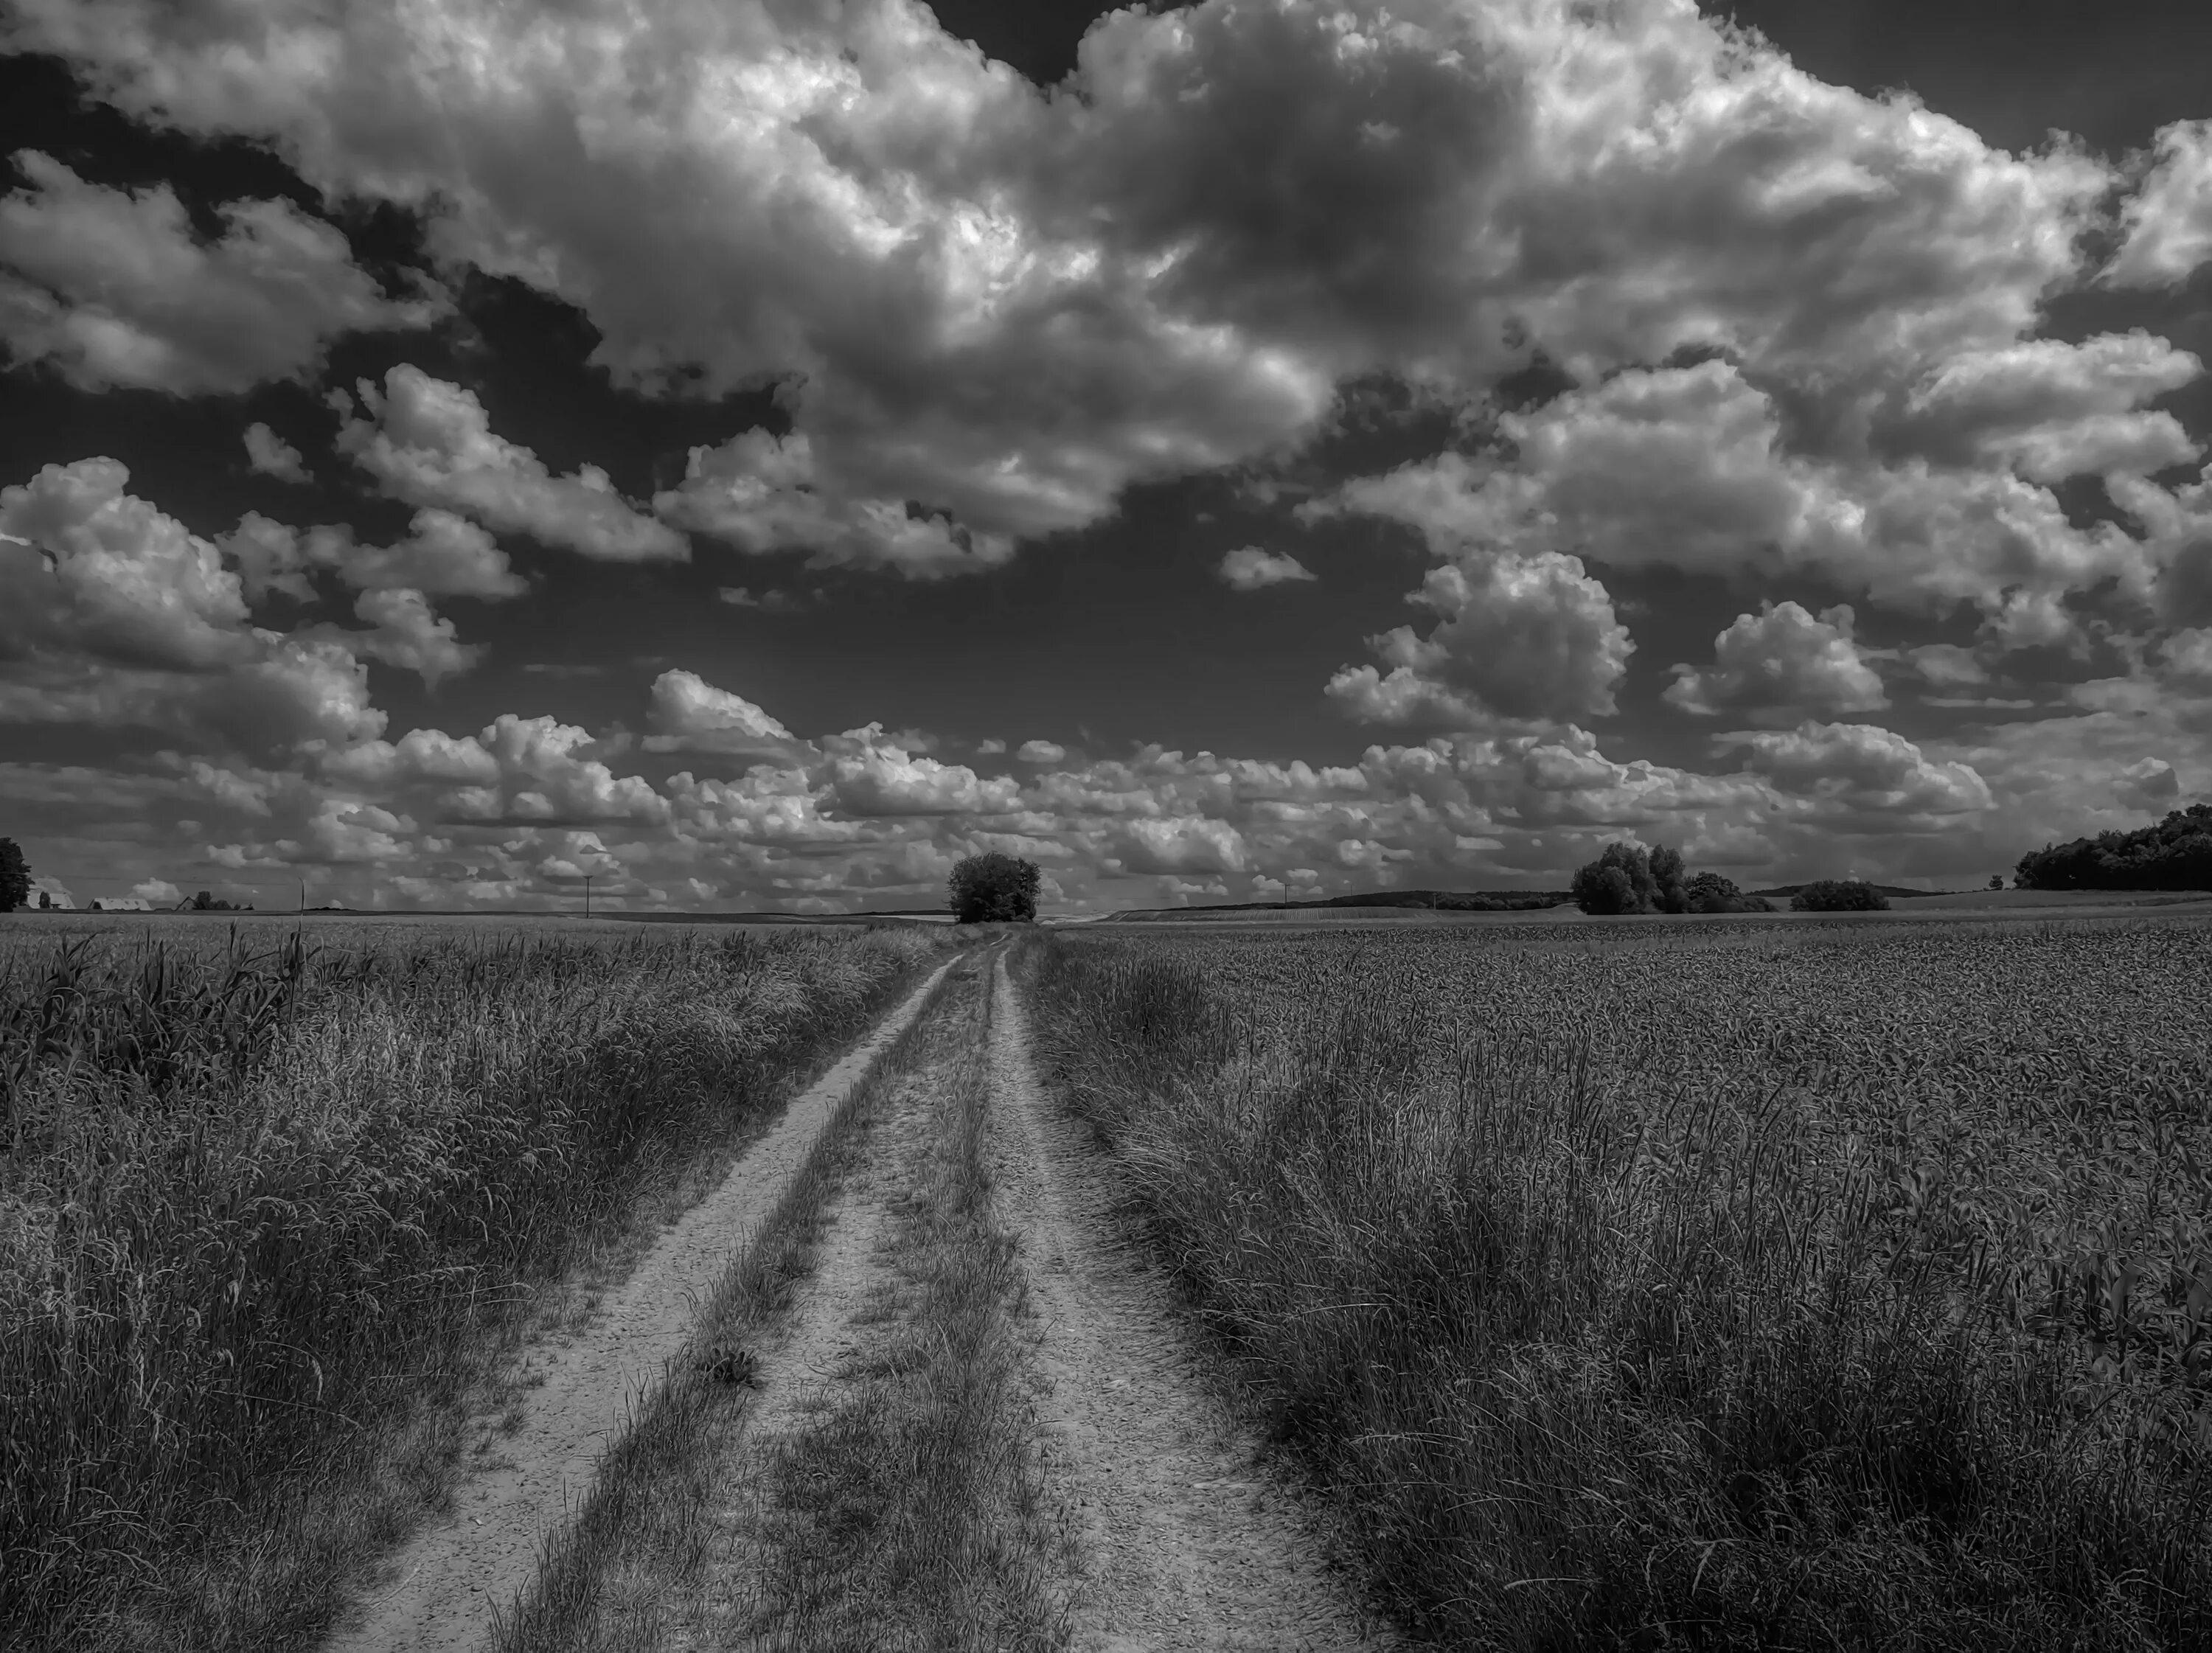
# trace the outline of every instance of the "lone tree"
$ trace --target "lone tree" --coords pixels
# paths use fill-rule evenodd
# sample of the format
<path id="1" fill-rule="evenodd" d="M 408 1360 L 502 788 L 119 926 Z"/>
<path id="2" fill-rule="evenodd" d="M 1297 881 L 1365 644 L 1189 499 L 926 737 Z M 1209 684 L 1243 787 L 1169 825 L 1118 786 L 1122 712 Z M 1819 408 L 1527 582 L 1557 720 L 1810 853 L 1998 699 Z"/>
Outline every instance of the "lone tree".
<path id="1" fill-rule="evenodd" d="M 1034 922 L 1042 872 L 1035 862 L 994 852 L 965 858 L 954 866 L 948 881 L 949 904 L 957 923 Z"/>
<path id="2" fill-rule="evenodd" d="M 27 865 L 19 847 L 13 839 L 0 838 L 0 912 L 11 912 L 27 904 L 29 896 L 30 880 Z"/>

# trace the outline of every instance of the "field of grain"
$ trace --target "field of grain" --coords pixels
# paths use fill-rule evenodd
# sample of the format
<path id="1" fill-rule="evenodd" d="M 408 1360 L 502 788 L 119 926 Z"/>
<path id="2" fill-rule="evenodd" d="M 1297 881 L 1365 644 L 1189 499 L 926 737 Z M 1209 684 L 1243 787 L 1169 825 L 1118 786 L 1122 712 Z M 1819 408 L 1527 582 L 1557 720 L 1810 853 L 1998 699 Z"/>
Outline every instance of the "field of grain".
<path id="1" fill-rule="evenodd" d="M 787 1096 L 918 975 L 942 944 L 921 930 L 694 933 L 425 923 L 147 923 L 39 919 L 0 928 L 0 1644 L 15 1648 L 292 1645 L 326 1624 L 343 1578 L 437 1504 L 457 1447 L 451 1408 L 488 1370 L 483 1353 L 567 1273 L 623 1242 L 706 1166 L 735 1151 Z"/>
<path id="2" fill-rule="evenodd" d="M 1357 1534 L 1367 1576 L 1410 1626 L 1466 1648 L 2201 1648 L 2212 1644 L 2212 927 L 2194 921 L 1517 926 L 1358 933 L 1053 933 L 1024 956 L 1047 1079 L 1099 1129 L 1130 1200 L 1254 1410 Z"/>

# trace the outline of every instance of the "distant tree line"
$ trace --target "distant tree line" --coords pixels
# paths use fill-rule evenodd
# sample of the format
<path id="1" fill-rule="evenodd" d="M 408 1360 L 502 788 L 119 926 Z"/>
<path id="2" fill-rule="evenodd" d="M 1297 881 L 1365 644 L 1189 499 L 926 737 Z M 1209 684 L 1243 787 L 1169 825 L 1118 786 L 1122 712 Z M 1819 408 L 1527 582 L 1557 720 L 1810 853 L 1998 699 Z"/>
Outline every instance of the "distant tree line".
<path id="1" fill-rule="evenodd" d="M 2212 805 L 2199 803 L 2170 812 L 2160 823 L 2130 832 L 2111 831 L 2027 853 L 2017 863 L 2014 883 L 2018 888 L 2044 890 L 2212 890 Z"/>
<path id="2" fill-rule="evenodd" d="M 1577 870 L 1571 883 L 1571 899 L 1587 914 L 1610 915 L 1648 914 L 1729 914 L 1774 911 L 1773 903 L 1761 896 L 1747 893 L 1725 876 L 1708 871 L 1690 875 L 1680 851 L 1665 846 L 1644 847 L 1615 841 L 1606 845 L 1597 858 Z M 1802 886 L 1791 896 L 1791 909 L 1801 911 L 1844 911 L 1887 909 L 1887 897 L 1872 884 L 1861 880 L 1824 880 Z"/>

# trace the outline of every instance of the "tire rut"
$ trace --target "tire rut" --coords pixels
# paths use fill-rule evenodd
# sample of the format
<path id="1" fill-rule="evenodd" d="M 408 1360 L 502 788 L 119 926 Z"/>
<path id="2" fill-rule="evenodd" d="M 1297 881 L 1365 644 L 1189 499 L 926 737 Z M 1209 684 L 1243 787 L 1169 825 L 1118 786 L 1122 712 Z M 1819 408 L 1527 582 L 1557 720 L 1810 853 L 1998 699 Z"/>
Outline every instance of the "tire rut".
<path id="1" fill-rule="evenodd" d="M 699 1307 L 796 1173 L 838 1103 L 916 1014 L 951 961 L 909 994 L 823 1077 L 799 1096 L 713 1191 L 659 1237 L 643 1260 L 572 1339 L 541 1346 L 525 1357 L 534 1385 L 522 1392 L 522 1424 L 489 1464 L 470 1472 L 453 1494 L 452 1512 L 386 1558 L 380 1578 L 325 1644 L 325 1653 L 436 1653 L 478 1646 L 534 1576 L 543 1547 L 580 1503 L 599 1462 L 690 1336 Z"/>
<path id="2" fill-rule="evenodd" d="M 1220 1653 L 1226 1649 L 1322 1652 L 1403 1644 L 1373 1620 L 1324 1560 L 1309 1516 L 1264 1468 L 1260 1449 L 1207 1387 L 1187 1320 L 1163 1278 L 1147 1272 L 1115 1237 L 1105 1186 L 1078 1125 L 1048 1103 L 1030 1066 L 1024 1011 L 1001 957 L 995 963 L 991 1063 L 996 1188 L 1002 1218 L 1018 1233 L 1026 1269 L 1046 1481 L 1072 1516 L 1086 1562 L 1073 1602 L 1078 1653 Z"/>

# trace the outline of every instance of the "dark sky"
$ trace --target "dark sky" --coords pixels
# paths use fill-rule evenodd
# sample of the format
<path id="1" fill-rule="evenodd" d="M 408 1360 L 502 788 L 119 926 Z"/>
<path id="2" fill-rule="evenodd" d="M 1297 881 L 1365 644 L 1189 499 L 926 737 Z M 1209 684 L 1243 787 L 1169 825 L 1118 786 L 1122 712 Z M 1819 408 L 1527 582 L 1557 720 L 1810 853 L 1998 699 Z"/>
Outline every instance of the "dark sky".
<path id="1" fill-rule="evenodd" d="M 1008 560 L 945 580 L 905 580 L 863 559 L 738 550 L 726 537 L 690 532 L 689 561 L 580 556 L 478 511 L 530 592 L 518 600 L 485 601 L 457 589 L 434 601 L 466 644 L 484 652 L 469 669 L 426 674 L 388 649 L 366 666 L 386 738 L 435 727 L 459 737 L 505 714 L 550 717 L 591 732 L 615 776 L 661 785 L 672 772 L 737 776 L 748 754 L 706 752 L 669 738 L 653 752 L 634 744 L 658 728 L 647 690 L 661 672 L 691 673 L 764 709 L 803 742 L 875 722 L 905 741 L 906 758 L 966 766 L 984 781 L 1034 771 L 977 747 L 1037 738 L 1068 749 L 1071 763 L 1113 763 L 1148 744 L 1286 764 L 1355 763 L 1376 744 L 1419 739 L 1427 730 L 1347 714 L 1332 676 L 1377 659 L 1368 640 L 1437 617 L 1406 600 L 1437 554 L 1411 526 L 1387 513 L 1300 518 L 1287 507 L 1304 494 L 1268 497 L 1270 479 L 1316 494 L 1452 449 L 1499 452 L 1454 428 L 1448 409 L 1352 422 L 1304 447 L 1251 444 L 1235 463 L 1133 467 L 1112 509 L 1051 532 L 1018 532 Z M 21 156 L 52 158 L 92 191 L 172 191 L 204 248 L 225 233 L 227 203 L 286 201 L 302 217 L 334 225 L 345 252 L 388 298 L 434 268 L 450 303 L 434 325 L 330 329 L 312 364 L 218 392 L 64 365 L 81 343 L 56 343 L 0 288 L 0 327 L 14 327 L 17 367 L 0 380 L 1 486 L 28 481 L 42 466 L 118 459 L 130 470 L 129 490 L 206 541 L 228 533 L 248 510 L 301 529 L 343 524 L 362 544 L 403 538 L 423 497 L 382 483 L 334 450 L 342 422 L 329 397 L 408 364 L 480 403 L 490 430 L 556 479 L 594 465 L 638 508 L 683 482 L 689 452 L 753 429 L 784 435 L 799 427 L 765 386 L 702 397 L 623 386 L 592 361 L 613 314 L 569 279 L 486 273 L 487 258 L 453 258 L 427 232 L 444 208 L 380 184 L 362 170 L 343 192 L 317 187 L 305 114 L 256 125 L 243 114 L 157 111 L 132 100 L 139 70 L 34 23 L 15 44 L 61 46 L 0 57 L 0 105 L 19 204 L 51 198 Z M 1938 6 L 1883 3 L 1743 3 L 1724 8 L 1819 80 L 1875 97 L 1893 88 L 1954 118 L 1990 145 L 2019 152 L 2044 146 L 2056 129 L 2118 162 L 2172 124 L 2211 113 L 2203 87 L 2212 21 L 2201 7 L 2048 3 Z M 1601 542 L 1582 544 L 1588 574 L 1634 637 L 1609 695 L 1618 709 L 1577 715 L 1599 732 L 1607 757 L 1711 775 L 1730 772 L 1711 744 L 1719 728 L 1784 726 L 1746 702 L 1740 716 L 1689 716 L 1667 698 L 1677 664 L 1711 668 L 1717 635 L 1765 599 L 1820 615 L 1852 605 L 1856 630 L 1844 645 L 1887 678 L 1912 669 L 1906 652 L 1934 645 L 1972 652 L 1988 615 L 1968 602 L 1932 611 L 1883 599 L 1860 573 L 1813 557 L 1779 583 L 1755 561 L 1725 567 L 1721 559 L 1640 550 L 1609 558 Z M 15 764 L 27 838 L 52 866 L 88 834 L 112 845 L 105 866 L 70 866 L 81 879 L 176 881 L 117 805 L 83 801 L 95 795 L 147 800 L 195 761 L 229 762 L 210 738 L 159 715 L 64 714 L 55 686 L 64 621 L 40 617 L 10 642 L 21 688 L 0 756 Z M 1702 835 L 1716 854 L 1779 873 L 1829 841 L 1899 876 L 1944 877 L 1943 868 L 2012 848 L 1996 816 L 1970 823 L 1971 848 L 1923 819 L 1883 849 L 1879 809 L 1907 807 L 1917 787 L 1979 797 L 1955 772 L 1977 750 L 2024 764 L 2027 734 L 1987 734 L 1990 708 L 1950 705 L 1932 678 L 1912 694 L 1893 693 L 1866 726 L 1927 749 L 1928 780 L 1920 771 L 1840 810 L 1840 836 L 1761 848 L 1750 825 L 1616 817 L 1625 830 Z M 348 859 L 297 834 L 280 840 L 284 811 L 403 816 L 418 835 L 438 836 L 420 812 L 325 775 L 271 814 L 225 826 L 191 817 L 207 840 L 193 877 L 222 872 L 204 854 L 240 845 L 240 879 L 280 880 L 294 861 L 389 884 L 400 864 L 467 861 L 481 872 L 500 860 L 389 832 L 412 848 Z M 1397 842 L 1336 817 L 1310 845 L 1122 853 L 1121 817 L 1020 827 L 1067 845 L 1069 896 L 1117 879 L 1224 878 L 1241 890 L 1325 857 L 1332 842 L 1385 847 Z M 1542 808 L 1488 811 L 1506 830 L 1504 850 L 1450 849 L 1423 805 L 1401 800 L 1428 837 L 1385 866 L 1374 848 L 1342 850 L 1338 868 L 1318 867 L 1321 884 L 1371 874 L 1516 884 L 1608 822 L 1545 821 Z M 949 0 L 934 9 L 945 27 L 1043 87 L 1073 73 L 1091 6 Z M 2072 641 L 2018 641 L 1998 679 L 2032 678 L 2034 684 L 1947 697 L 2015 698 L 2050 710 L 2155 656 L 2155 634 L 2101 619 Z M 2212 350 L 2202 279 L 2166 291 L 2063 292 L 2051 303 L 2041 337 L 2077 344 L 2145 326 L 2185 350 Z M 2028 811 L 2039 825 L 2103 824 L 2101 811 L 2142 810 L 2205 784 L 2182 746 L 2129 746 L 2140 799 L 2069 793 Z M 76 306 L 75 319 L 128 308 L 107 277 L 52 273 L 24 237 L 53 237 L 52 217 L 0 242 L 0 263 Z M 671 849 L 640 889 L 696 863 L 726 899 L 802 899 L 750 848 L 742 867 Z M 277 633 L 353 624 L 350 592 L 324 578 L 308 607 L 257 603 L 253 623 Z M 1010 823 L 939 813 L 892 820 L 879 849 L 926 841 L 941 854 Z M 1245 545 L 1290 556 L 1314 577 L 1247 592 L 1222 573 L 1224 554 Z M 305 458 L 303 483 L 250 470 L 241 431 L 262 422 Z M 2055 506 L 2084 530 L 2119 514 L 2092 477 L 2052 480 Z M 557 185 L 534 210 L 571 260 L 605 257 L 607 234 L 563 223 Z M 2142 392 L 2196 433 L 2209 422 L 2201 385 Z M 534 865 L 614 853 L 611 830 L 581 847 L 552 841 Z M 56 778 L 65 769 L 106 766 L 125 779 L 100 787 Z M 455 141 L 464 167 L 526 165 Z M 812 784 L 830 819 L 891 819 L 843 813 L 822 769 Z M 1210 820 L 1193 800 L 1203 790 L 1158 806 L 1166 817 Z M 1321 100 L 1285 88 L 1284 106 L 1334 119 Z M 285 763 L 232 752 L 244 773 L 282 772 Z M 1857 782 L 1807 783 L 1796 799 L 1833 797 Z M 1313 333 L 1283 333 L 1287 351 L 1314 350 Z M 927 516 L 945 502 L 909 495 L 908 515 Z M 1172 195 L 1169 173 L 1131 187 Z M 1139 220 L 1124 198 L 1096 210 Z"/>

